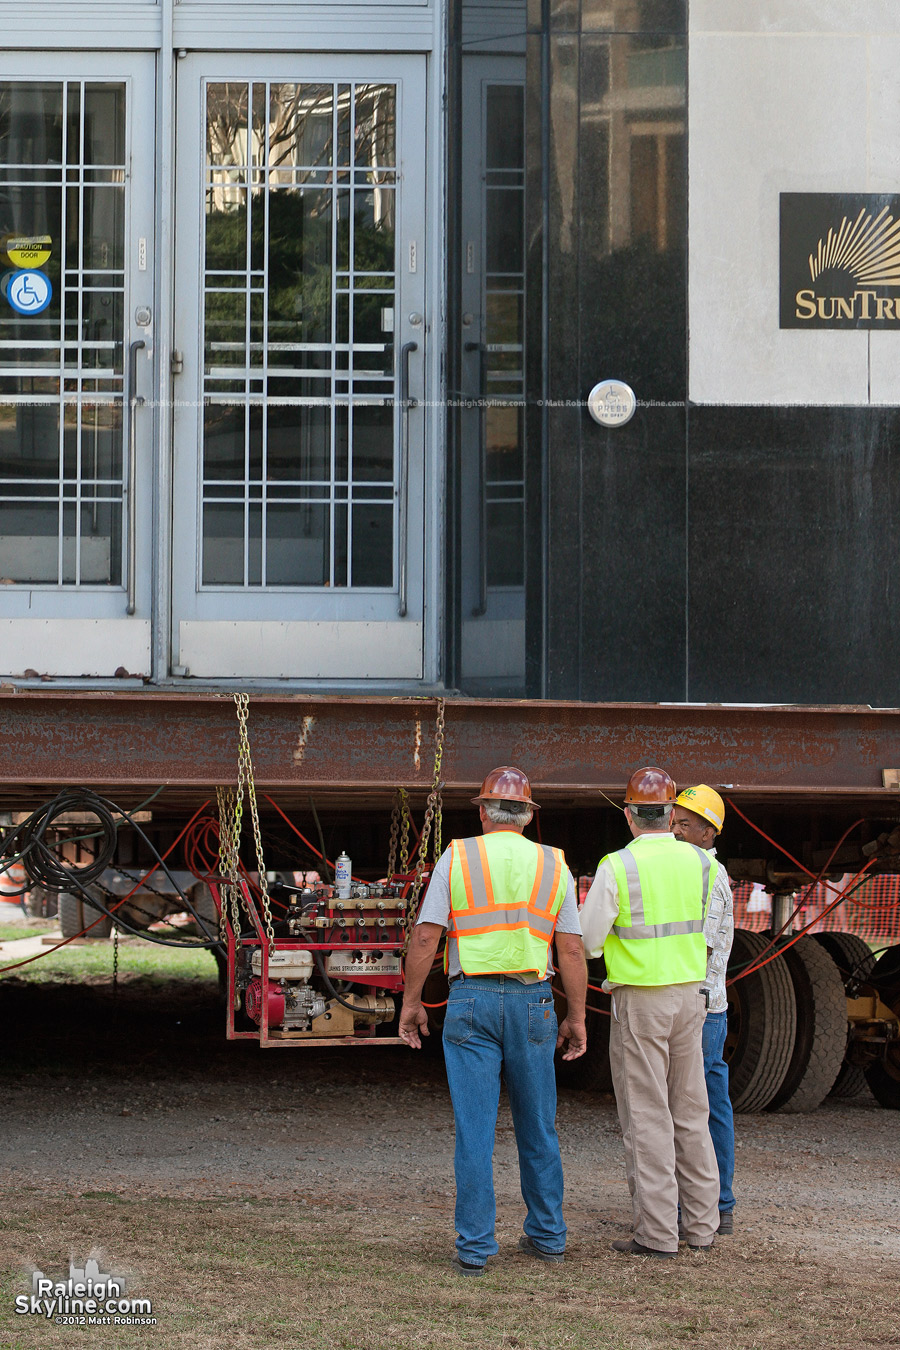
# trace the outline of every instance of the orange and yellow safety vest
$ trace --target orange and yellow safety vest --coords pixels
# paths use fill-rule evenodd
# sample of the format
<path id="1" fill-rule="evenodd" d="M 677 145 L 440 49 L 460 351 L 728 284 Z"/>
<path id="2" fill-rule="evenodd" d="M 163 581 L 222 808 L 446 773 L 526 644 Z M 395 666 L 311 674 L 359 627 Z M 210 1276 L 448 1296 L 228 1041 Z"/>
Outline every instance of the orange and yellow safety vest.
<path id="1" fill-rule="evenodd" d="M 451 903 L 449 937 L 457 940 L 460 966 L 464 974 L 534 974 L 542 979 L 547 971 L 550 947 L 560 909 L 566 894 L 568 873 L 563 851 L 529 841 L 516 831 L 501 829 L 482 836 L 451 841 L 450 883 Z"/>

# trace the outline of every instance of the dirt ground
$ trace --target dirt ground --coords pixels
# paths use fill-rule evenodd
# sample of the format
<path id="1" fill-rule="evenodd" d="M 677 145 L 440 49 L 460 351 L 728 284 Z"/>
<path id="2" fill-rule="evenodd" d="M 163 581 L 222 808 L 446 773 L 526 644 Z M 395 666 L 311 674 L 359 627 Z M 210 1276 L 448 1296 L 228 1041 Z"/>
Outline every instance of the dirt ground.
<path id="1" fill-rule="evenodd" d="M 0 1015 L 7 1035 L 1 1068 L 5 1122 L 0 1141 L 0 1184 L 7 1208 L 0 1246 L 8 1304 L 34 1266 L 57 1271 L 62 1251 L 90 1242 L 114 1259 L 158 1267 L 160 1261 L 112 1239 L 122 1226 L 122 1201 L 135 1213 L 201 1216 L 209 1205 L 230 1206 L 237 1225 L 303 1223 L 345 1233 L 347 1242 L 387 1231 L 398 1250 L 426 1260 L 426 1276 L 442 1289 L 452 1248 L 452 1119 L 440 1056 L 401 1048 L 262 1051 L 251 1043 L 226 1043 L 213 983 L 185 980 L 160 987 L 127 975 L 114 998 L 107 978 L 80 984 L 29 984 L 7 975 L 0 983 Z M 752 1262 L 760 1287 L 788 1295 L 797 1271 L 811 1266 L 867 1306 L 893 1299 L 900 1245 L 900 1117 L 866 1097 L 830 1104 L 811 1114 L 737 1117 L 736 1237 L 719 1241 L 723 1262 Z M 612 1098 L 562 1091 L 558 1119 L 566 1176 L 570 1263 L 602 1260 L 610 1281 L 633 1279 L 607 1251 L 608 1241 L 630 1229 L 619 1128 Z M 523 1213 L 510 1118 L 504 1105 L 496 1138 L 499 1267 L 512 1259 Z M 10 1319 L 2 1307 L 0 1345 L 25 1345 L 24 1319 Z M 635 1332 L 635 1339 L 583 1342 L 640 1347 L 684 1343 Z M 760 1331 L 760 1339 L 732 1337 L 731 1345 L 806 1344 L 802 1335 L 775 1342 Z M 446 1345 L 531 1344 L 520 1340 L 468 1339 L 460 1333 Z M 370 1350 L 375 1339 L 342 1334 L 332 1344 Z M 163 1337 L 165 1345 L 215 1345 L 198 1329 L 193 1338 Z M 900 1344 L 884 1329 L 877 1336 L 855 1335 L 855 1344 Z M 398 1339 L 394 1345 L 442 1346 L 438 1328 L 431 1339 Z M 281 1332 L 268 1339 L 230 1337 L 233 1345 L 279 1344 Z M 581 1339 L 553 1339 L 548 1330 L 545 1345 L 582 1345 Z M 816 1336 L 811 1325 L 809 1344 L 842 1344 Z M 310 1331 L 297 1350 L 320 1343 Z"/>

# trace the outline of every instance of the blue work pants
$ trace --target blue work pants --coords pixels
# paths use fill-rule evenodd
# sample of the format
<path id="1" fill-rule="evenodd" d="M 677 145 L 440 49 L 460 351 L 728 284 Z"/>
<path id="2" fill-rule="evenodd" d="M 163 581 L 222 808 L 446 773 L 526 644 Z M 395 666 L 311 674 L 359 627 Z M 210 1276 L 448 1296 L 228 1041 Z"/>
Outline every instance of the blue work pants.
<path id="1" fill-rule="evenodd" d="M 502 1070 L 508 1093 L 518 1152 L 521 1190 L 527 1211 L 523 1230 L 539 1248 L 558 1253 L 564 1250 L 567 1229 L 562 1217 L 563 1173 L 555 1121 L 557 1099 L 553 1059 L 557 1034 L 557 1022 L 549 980 L 528 985 L 504 976 L 461 976 L 451 983 L 443 1034 L 445 1061 L 456 1125 L 455 1159 L 457 1252 L 461 1261 L 481 1265 L 499 1249 L 494 1234 L 496 1211 L 492 1163 Z"/>
<path id="2" fill-rule="evenodd" d="M 709 1107 L 709 1128 L 717 1160 L 720 1182 L 719 1209 L 722 1214 L 732 1211 L 736 1205 L 732 1189 L 735 1159 L 734 1126 L 732 1106 L 729 1095 L 728 1069 L 723 1058 L 727 1027 L 727 1012 L 707 1013 L 702 1032 L 702 1049 Z"/>

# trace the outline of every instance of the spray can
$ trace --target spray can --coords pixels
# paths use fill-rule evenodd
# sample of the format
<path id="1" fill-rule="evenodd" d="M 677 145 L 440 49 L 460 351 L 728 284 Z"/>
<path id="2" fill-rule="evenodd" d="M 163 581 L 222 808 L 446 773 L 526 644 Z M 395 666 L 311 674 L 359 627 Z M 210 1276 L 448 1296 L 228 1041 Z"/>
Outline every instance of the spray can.
<path id="1" fill-rule="evenodd" d="M 345 852 L 341 852 L 336 861 L 335 870 L 335 882 L 337 897 L 341 899 L 349 899 L 351 891 L 351 860 Z"/>

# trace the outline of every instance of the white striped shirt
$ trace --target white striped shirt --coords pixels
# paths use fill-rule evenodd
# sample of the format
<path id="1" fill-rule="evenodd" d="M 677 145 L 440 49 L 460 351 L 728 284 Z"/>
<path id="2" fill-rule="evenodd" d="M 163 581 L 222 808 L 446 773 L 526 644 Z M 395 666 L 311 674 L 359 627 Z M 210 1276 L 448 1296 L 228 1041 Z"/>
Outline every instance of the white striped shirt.
<path id="1" fill-rule="evenodd" d="M 708 1012 L 723 1012 L 727 1010 L 726 979 L 728 961 L 733 941 L 734 925 L 732 892 L 724 865 L 720 863 L 711 894 L 704 925 L 704 936 L 709 953 L 707 963 L 706 986 L 710 991 Z M 715 847 L 707 851 L 715 857 Z"/>

